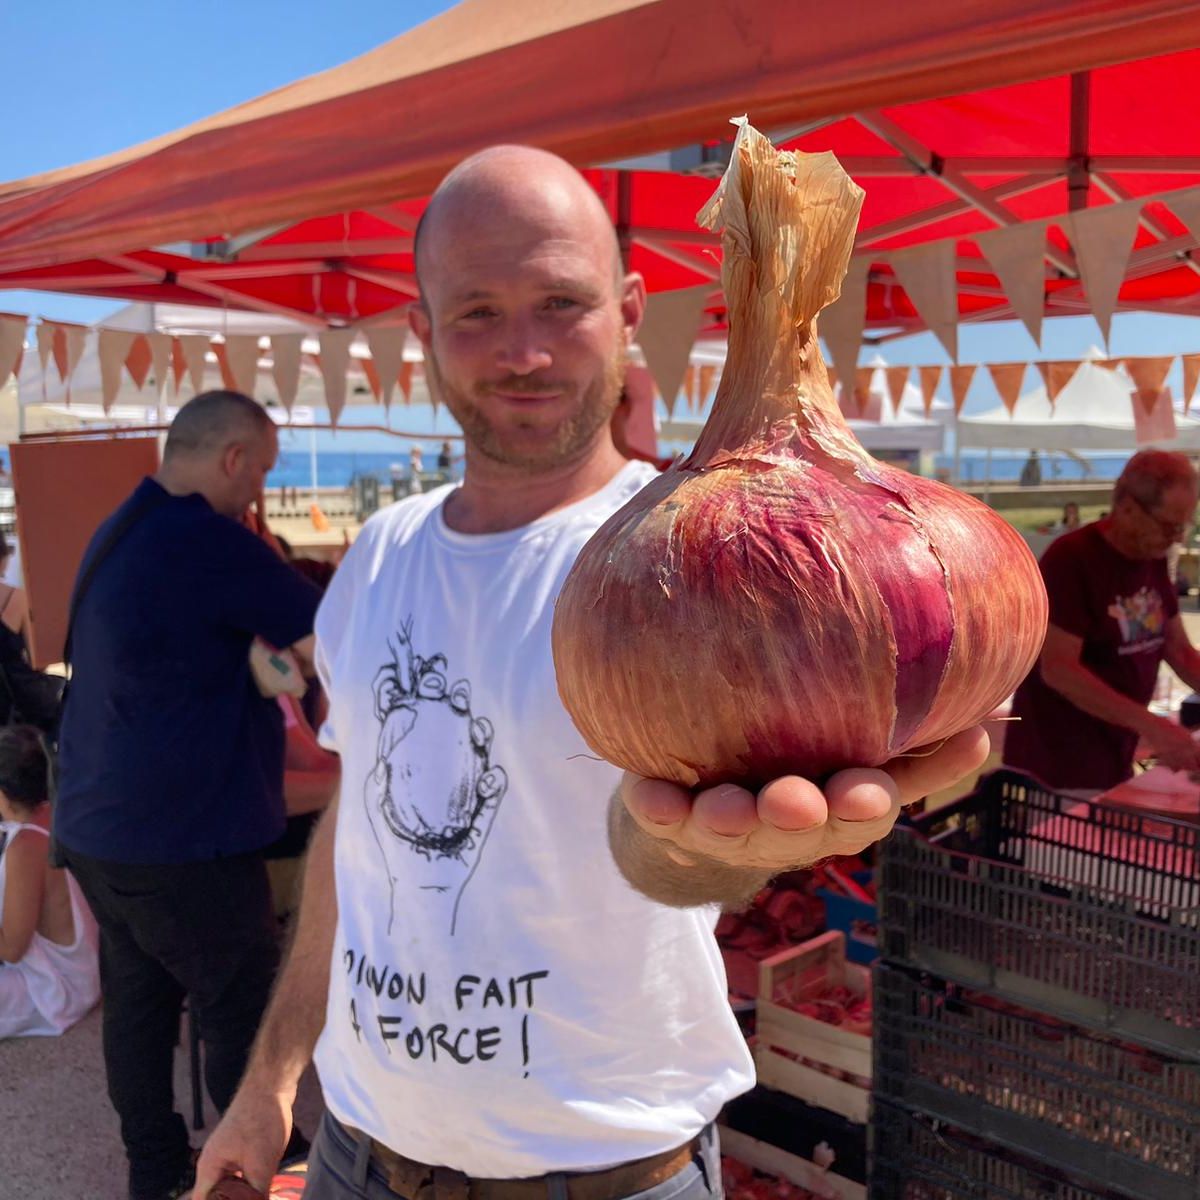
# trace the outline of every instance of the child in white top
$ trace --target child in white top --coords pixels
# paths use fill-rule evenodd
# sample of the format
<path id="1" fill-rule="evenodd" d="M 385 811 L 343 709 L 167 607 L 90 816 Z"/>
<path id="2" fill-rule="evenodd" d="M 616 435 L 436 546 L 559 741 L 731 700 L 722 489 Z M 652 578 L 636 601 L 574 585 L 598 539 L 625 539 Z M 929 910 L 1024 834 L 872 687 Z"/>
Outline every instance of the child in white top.
<path id="1" fill-rule="evenodd" d="M 74 1024 L 94 1006 L 100 995 L 96 925 L 73 879 L 65 872 L 48 866 L 49 808 L 47 801 L 47 763 L 38 731 L 29 726 L 11 726 L 0 729 L 0 1037 L 59 1035 Z"/>

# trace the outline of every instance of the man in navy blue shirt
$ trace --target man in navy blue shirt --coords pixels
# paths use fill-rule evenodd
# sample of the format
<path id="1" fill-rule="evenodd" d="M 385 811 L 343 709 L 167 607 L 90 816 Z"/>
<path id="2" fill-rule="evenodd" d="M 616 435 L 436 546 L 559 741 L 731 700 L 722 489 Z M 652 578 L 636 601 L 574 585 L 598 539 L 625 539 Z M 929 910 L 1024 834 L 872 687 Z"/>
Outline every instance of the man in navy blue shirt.
<path id="1" fill-rule="evenodd" d="M 236 1090 L 277 966 L 277 950 L 269 886 L 261 851 L 284 833 L 284 725 L 279 705 L 261 693 L 248 662 L 254 638 L 291 650 L 308 666 L 319 593 L 240 521 L 278 457 L 276 427 L 259 404 L 235 392 L 209 392 L 182 408 L 168 432 L 162 466 L 101 526 L 84 556 L 80 579 L 93 570 L 80 594 L 72 630 L 72 682 L 62 723 L 55 834 L 65 860 L 80 883 L 100 924 L 104 1049 L 110 1096 L 120 1117 L 132 1200 L 169 1200 L 191 1186 L 193 1158 L 184 1121 L 174 1110 L 172 1063 L 185 994 L 206 1045 L 206 1087 L 222 1112 Z"/>

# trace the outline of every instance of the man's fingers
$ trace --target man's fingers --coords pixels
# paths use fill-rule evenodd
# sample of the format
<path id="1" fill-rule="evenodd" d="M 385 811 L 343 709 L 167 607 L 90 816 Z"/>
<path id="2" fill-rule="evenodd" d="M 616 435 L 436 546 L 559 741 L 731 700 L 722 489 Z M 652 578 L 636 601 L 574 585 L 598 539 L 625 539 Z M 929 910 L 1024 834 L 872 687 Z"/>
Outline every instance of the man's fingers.
<path id="1" fill-rule="evenodd" d="M 990 751 L 990 740 L 982 726 L 977 726 L 952 736 L 936 749 L 928 748 L 915 750 L 886 764 L 883 769 L 891 776 L 899 790 L 900 803 L 906 806 L 957 782 L 983 765 Z"/>
<path id="2" fill-rule="evenodd" d="M 656 837 L 669 837 L 690 814 L 692 806 L 692 795 L 685 789 L 668 781 L 649 779 L 626 772 L 619 787 L 622 801 L 636 823 L 646 832 Z"/>
<path id="3" fill-rule="evenodd" d="M 882 770 L 863 768 L 852 768 L 838 772 L 828 780 L 825 791 L 831 815 L 844 822 L 871 821 L 887 816 L 900 799 L 899 788 L 891 775 Z"/>
<path id="4" fill-rule="evenodd" d="M 762 788 L 757 797 L 757 813 L 760 820 L 772 829 L 786 833 L 811 831 L 820 827 L 826 821 L 828 814 L 827 797 L 815 783 L 800 776 L 786 776 L 773 781 Z"/>

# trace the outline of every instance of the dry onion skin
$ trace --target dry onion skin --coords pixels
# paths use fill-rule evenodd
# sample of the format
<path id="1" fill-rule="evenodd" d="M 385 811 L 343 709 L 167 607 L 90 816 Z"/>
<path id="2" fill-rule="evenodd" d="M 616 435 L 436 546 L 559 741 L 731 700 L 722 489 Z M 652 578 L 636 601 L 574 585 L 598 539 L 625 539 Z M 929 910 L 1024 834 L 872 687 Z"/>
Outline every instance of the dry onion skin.
<path id="1" fill-rule="evenodd" d="M 623 769 L 693 787 L 732 781 L 752 788 L 787 774 L 819 779 L 840 768 L 874 766 L 973 726 L 1014 690 L 1040 653 L 1047 625 L 1047 599 L 1036 562 L 1020 535 L 991 509 L 962 492 L 873 460 L 856 440 L 838 409 L 817 342 L 816 314 L 840 295 L 863 195 L 831 154 L 781 153 L 743 122 L 725 176 L 698 221 L 723 231 L 723 283 L 729 317 L 728 354 L 713 410 L 691 454 L 661 474 L 604 524 L 585 546 L 557 598 L 552 648 L 561 700 L 594 753 Z"/>

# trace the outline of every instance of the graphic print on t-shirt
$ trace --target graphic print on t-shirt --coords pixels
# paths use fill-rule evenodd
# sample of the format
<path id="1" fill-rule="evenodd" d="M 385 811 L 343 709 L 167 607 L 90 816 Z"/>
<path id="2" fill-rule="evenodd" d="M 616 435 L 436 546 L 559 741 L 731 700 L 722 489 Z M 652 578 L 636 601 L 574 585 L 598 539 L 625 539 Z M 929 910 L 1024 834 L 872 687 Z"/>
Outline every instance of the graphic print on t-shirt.
<path id="1" fill-rule="evenodd" d="M 1155 589 L 1143 585 L 1136 593 L 1127 597 L 1117 596 L 1106 612 L 1117 621 L 1123 643 L 1117 652 L 1123 655 L 1151 651 L 1161 645 L 1164 637 L 1164 616 L 1161 594 Z"/>
<path id="2" fill-rule="evenodd" d="M 490 720 L 472 713 L 470 683 L 464 678 L 449 684 L 448 661 L 440 652 L 426 659 L 413 650 L 411 617 L 388 641 L 389 656 L 373 681 L 374 711 L 380 726 L 375 761 L 363 788 L 366 813 L 385 862 L 390 884 L 389 933 L 398 914 L 406 908 L 427 918 L 431 900 L 444 900 L 450 933 L 454 934 L 461 894 L 473 875 L 508 783 L 505 770 L 491 759 L 494 731 Z"/>

